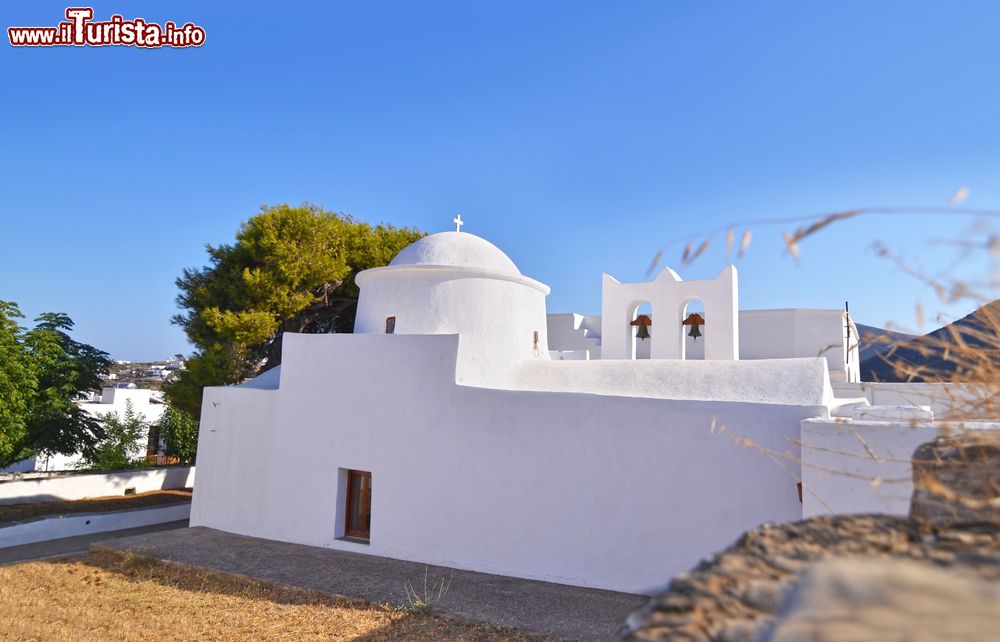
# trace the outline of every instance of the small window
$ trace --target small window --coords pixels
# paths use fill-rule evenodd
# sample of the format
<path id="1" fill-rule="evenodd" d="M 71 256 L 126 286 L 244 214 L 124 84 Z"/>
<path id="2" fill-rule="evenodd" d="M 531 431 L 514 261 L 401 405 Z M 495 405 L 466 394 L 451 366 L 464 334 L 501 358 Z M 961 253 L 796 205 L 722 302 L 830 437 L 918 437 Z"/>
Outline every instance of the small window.
<path id="1" fill-rule="evenodd" d="M 396 318 L 395 316 L 387 316 L 385 324 L 385 334 L 394 334 Z"/>
<path id="2" fill-rule="evenodd" d="M 345 537 L 369 540 L 370 536 L 371 510 L 371 472 L 348 470 L 347 477 L 347 494 L 345 528 Z"/>

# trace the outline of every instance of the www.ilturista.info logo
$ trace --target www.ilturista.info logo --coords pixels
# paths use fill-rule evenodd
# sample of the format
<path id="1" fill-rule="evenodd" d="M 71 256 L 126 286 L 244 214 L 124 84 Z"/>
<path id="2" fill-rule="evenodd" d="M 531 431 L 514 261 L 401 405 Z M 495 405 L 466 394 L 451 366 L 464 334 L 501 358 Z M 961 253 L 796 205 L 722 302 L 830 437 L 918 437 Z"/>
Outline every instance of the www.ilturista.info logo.
<path id="1" fill-rule="evenodd" d="M 83 46 L 133 46 L 147 48 L 173 47 L 177 48 L 198 47 L 204 44 L 206 38 L 205 29 L 189 22 L 180 27 L 170 20 L 163 25 L 147 22 L 140 18 L 125 20 L 121 15 L 115 14 L 106 22 L 93 22 L 94 11 L 89 7 L 70 7 L 65 10 L 66 20 L 53 27 L 8 27 L 7 31 L 11 46 L 20 47 Z"/>

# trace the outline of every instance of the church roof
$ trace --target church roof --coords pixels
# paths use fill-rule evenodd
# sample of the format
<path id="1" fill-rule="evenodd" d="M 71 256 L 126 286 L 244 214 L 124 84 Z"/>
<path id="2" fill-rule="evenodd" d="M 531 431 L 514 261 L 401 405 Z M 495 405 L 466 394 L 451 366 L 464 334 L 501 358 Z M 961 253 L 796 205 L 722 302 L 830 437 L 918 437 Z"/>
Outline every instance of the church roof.
<path id="1" fill-rule="evenodd" d="M 390 263 L 390 267 L 423 265 L 473 268 L 510 276 L 522 276 L 514 263 L 504 252 L 488 241 L 472 234 L 464 232 L 441 232 L 424 237 L 402 250 Z"/>

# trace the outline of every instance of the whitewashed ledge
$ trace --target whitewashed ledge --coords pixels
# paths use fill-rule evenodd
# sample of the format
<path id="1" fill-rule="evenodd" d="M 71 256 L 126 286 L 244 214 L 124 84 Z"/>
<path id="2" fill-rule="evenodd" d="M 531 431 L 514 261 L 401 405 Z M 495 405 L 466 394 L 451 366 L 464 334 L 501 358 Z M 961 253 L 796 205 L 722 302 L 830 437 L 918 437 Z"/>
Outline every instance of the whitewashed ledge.
<path id="1" fill-rule="evenodd" d="M 0 504 L 27 503 L 50 501 L 67 501 L 95 497 L 123 495 L 127 489 L 134 489 L 134 493 L 194 487 L 195 466 L 169 466 L 101 473 L 83 473 L 41 478 L 21 479 L 0 482 Z"/>
<path id="2" fill-rule="evenodd" d="M 44 517 L 13 523 L 0 528 L 0 548 L 14 546 L 95 533 L 121 530 L 189 519 L 191 506 L 190 502 L 181 502 L 162 507 Z"/>

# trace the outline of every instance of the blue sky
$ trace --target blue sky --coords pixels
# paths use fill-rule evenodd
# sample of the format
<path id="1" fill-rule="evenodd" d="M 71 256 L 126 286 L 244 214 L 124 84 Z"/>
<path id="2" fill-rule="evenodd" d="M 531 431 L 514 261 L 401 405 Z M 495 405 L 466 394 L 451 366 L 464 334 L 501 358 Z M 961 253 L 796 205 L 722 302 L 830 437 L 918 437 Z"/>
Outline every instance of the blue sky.
<path id="1" fill-rule="evenodd" d="M 445 231 L 458 211 L 468 223 L 463 230 L 484 236 L 506 251 L 525 273 L 552 286 L 548 310 L 600 313 L 600 273 L 639 281 L 659 246 L 736 220 L 807 215 L 865 206 L 942 206 L 958 186 L 970 186 L 969 207 L 1000 209 L 1000 5 L 993 2 L 582 2 L 130 2 L 93 2 L 98 20 L 117 13 L 161 23 L 194 21 L 207 29 L 206 46 L 188 50 L 113 48 L 0 49 L 2 137 L 0 141 L 0 299 L 17 301 L 28 315 L 57 309 L 77 320 L 77 336 L 122 358 L 154 358 L 191 350 L 181 332 L 169 323 L 181 268 L 205 263 L 204 244 L 228 242 L 241 221 L 265 204 L 313 202 L 364 219 Z M 865 218 L 837 225 L 803 244 L 800 266 L 782 254 L 781 227 L 757 227 L 749 254 L 739 262 L 742 308 L 840 307 L 847 298 L 859 322 L 912 324 L 916 301 L 936 311 L 932 294 L 870 251 L 874 238 L 933 268 L 941 257 L 930 241 L 967 229 L 970 219 L 918 215 Z M 67 4 L 34 0 L 2 3 L 2 25 L 55 25 Z M 713 277 L 726 263 L 719 239 L 682 277 Z M 683 243 L 666 248 L 666 261 L 676 265 Z"/>

